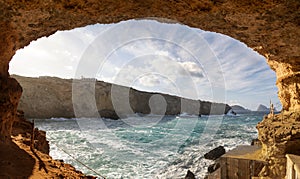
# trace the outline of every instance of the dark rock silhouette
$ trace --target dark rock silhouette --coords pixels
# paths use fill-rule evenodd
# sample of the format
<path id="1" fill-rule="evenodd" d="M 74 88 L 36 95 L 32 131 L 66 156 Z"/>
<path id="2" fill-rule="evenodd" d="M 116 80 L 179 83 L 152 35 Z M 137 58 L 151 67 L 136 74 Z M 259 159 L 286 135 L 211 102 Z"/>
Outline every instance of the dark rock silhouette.
<path id="1" fill-rule="evenodd" d="M 115 111 L 106 109 L 103 109 L 99 111 L 100 116 L 104 118 L 117 119 L 119 119 L 119 117 L 116 113 Z"/>
<path id="2" fill-rule="evenodd" d="M 214 172 L 218 169 L 219 169 L 221 165 L 220 162 L 219 158 L 224 154 L 226 153 L 225 148 L 222 146 L 218 146 L 220 147 L 215 148 L 204 155 L 204 157 L 205 159 L 214 160 L 214 163 L 208 166 L 208 171 L 206 171 L 210 174 Z M 205 177 L 208 178 L 208 177 L 209 176 Z"/>
<path id="3" fill-rule="evenodd" d="M 220 163 L 221 162 L 217 161 L 216 162 L 208 166 L 208 173 L 212 173 L 218 169 L 219 167 L 220 169 Z"/>
<path id="4" fill-rule="evenodd" d="M 215 148 L 207 153 L 205 155 L 204 153 L 204 158 L 207 159 L 211 160 L 215 160 L 222 156 L 222 155 L 226 153 L 226 152 L 223 146 L 218 146 L 220 147 Z"/>
<path id="5" fill-rule="evenodd" d="M 188 170 L 186 175 L 184 179 L 195 179 L 195 175 L 189 170 Z"/>

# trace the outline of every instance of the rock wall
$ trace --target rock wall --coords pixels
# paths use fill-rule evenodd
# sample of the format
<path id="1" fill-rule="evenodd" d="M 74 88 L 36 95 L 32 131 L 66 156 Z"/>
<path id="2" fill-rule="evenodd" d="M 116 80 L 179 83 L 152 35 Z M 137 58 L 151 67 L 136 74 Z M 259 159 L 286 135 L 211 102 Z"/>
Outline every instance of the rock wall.
<path id="1" fill-rule="evenodd" d="M 257 127 L 259 134 L 258 138 L 262 144 L 262 148 L 261 157 L 268 162 L 267 166 L 261 171 L 260 176 L 268 176 L 275 179 L 284 178 L 286 170 L 286 154 L 291 154 L 300 155 L 300 112 L 295 112 L 285 111 L 280 114 L 272 115 L 265 116 L 262 122 L 258 123 Z"/>
<path id="2" fill-rule="evenodd" d="M 12 126 L 16 116 L 18 103 L 22 93 L 22 89 L 18 82 L 14 79 L 9 77 L 5 78 L 4 77 L 0 78 L 0 142 L 6 142 L 10 140 L 11 130 L 12 132 Z"/>
<path id="3" fill-rule="evenodd" d="M 300 1 L 296 0 L 266 0 L 262 1 L 258 0 L 243 1 L 233 0 L 202 0 L 180 1 L 176 0 L 172 1 L 154 0 L 133 1 L 111 0 L 56 0 L 48 1 L 38 0 L 26 1 L 0 0 L 0 95 L 0 138 L 2 142 L 9 137 L 13 120 L 16 113 L 17 104 L 21 93 L 21 89 L 19 85 L 9 77 L 8 70 L 8 63 L 17 50 L 27 45 L 32 41 L 44 36 L 48 36 L 59 30 L 66 30 L 94 23 L 111 23 L 134 18 L 155 17 L 160 17 L 175 20 L 190 26 L 225 34 L 244 42 L 249 46 L 267 58 L 267 62 L 277 75 L 277 85 L 279 90 L 278 95 L 285 111 L 299 113 L 300 95 L 299 97 L 300 43 L 299 37 L 300 35 Z M 280 148 L 276 147 L 277 141 L 273 141 L 274 147 L 270 148 L 271 145 L 263 145 L 265 149 L 275 151 Z M 282 178 L 284 172 L 282 168 L 280 174 L 270 171 L 271 175 L 277 176 Z M 258 126 L 260 136 L 264 135 L 265 131 Z M 271 141 L 271 136 L 266 135 L 267 139 L 261 142 Z M 272 124 L 272 120 L 266 117 L 265 122 Z M 270 129 L 276 131 L 275 126 L 269 125 Z M 265 155 L 274 161 L 267 151 Z M 287 123 L 293 124 L 288 118 Z M 271 161 L 270 165 L 275 165 Z M 283 139 L 279 134 L 279 138 Z"/>
<path id="4" fill-rule="evenodd" d="M 20 143 L 21 141 L 24 145 L 31 146 L 31 144 L 32 135 L 34 136 L 33 141 L 33 145 L 32 145 L 34 148 L 35 149 L 45 154 L 48 154 L 49 156 L 50 148 L 49 143 L 46 138 L 46 132 L 44 131 L 39 130 L 36 128 L 34 128 L 34 123 L 33 123 L 29 121 L 24 118 L 24 112 L 20 110 L 18 110 L 17 113 L 13 126 L 12 136 L 21 138 Z M 33 132 L 34 130 L 34 134 L 32 134 Z"/>
<path id="5" fill-rule="evenodd" d="M 197 100 L 186 99 L 166 94 L 143 92 L 134 89 L 100 81 L 79 80 L 63 79 L 52 77 L 48 77 L 32 78 L 13 75 L 23 87 L 23 92 L 18 109 L 24 111 L 26 118 L 42 118 L 63 117 L 70 118 L 75 117 L 74 109 L 81 108 L 77 110 L 82 110 L 82 113 L 77 113 L 77 117 L 95 117 L 100 116 L 115 119 L 120 117 L 124 117 L 129 114 L 136 113 L 146 114 L 177 115 L 182 113 L 186 113 L 192 115 L 210 115 L 225 114 L 231 109 L 229 105 L 218 103 L 214 103 Z M 159 104 L 155 104 L 155 99 L 152 105 L 148 103 L 152 97 L 157 95 L 164 98 L 160 100 L 165 100 L 165 105 L 161 105 L 161 101 L 156 100 Z M 96 111 L 88 112 L 92 107 L 90 106 L 93 101 L 88 101 L 90 95 L 95 99 Z M 73 95 L 78 96 L 79 98 L 80 104 L 76 103 Z M 78 90 L 72 90 L 74 83 L 76 83 Z M 125 106 L 131 106 L 128 109 L 124 110 Z M 128 100 L 129 105 L 125 103 Z"/>
<path id="6" fill-rule="evenodd" d="M 25 119 L 23 111 L 18 111 L 13 125 L 12 137 L 12 141 L 5 143 L 0 143 L 0 156 L 1 160 L 0 167 L 0 174 L 1 178 L 69 178 L 92 179 L 97 178 L 92 176 L 87 176 L 81 172 L 76 170 L 73 166 L 65 163 L 61 160 L 56 160 L 52 159 L 49 155 L 49 145 L 46 139 L 46 135 L 45 131 L 41 131 L 36 128 L 33 131 L 34 124 Z M 34 138 L 31 137 L 34 132 Z"/>

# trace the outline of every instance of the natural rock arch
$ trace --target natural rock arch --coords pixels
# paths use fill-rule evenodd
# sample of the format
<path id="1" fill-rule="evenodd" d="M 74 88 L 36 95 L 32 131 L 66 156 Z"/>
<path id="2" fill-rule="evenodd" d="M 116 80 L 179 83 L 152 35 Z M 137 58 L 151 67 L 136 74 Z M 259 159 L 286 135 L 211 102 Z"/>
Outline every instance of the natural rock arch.
<path id="1" fill-rule="evenodd" d="M 297 0 L 268 0 L 264 1 L 254 0 L 248 1 L 226 0 L 198 0 L 184 1 L 176 0 L 170 1 L 156 0 L 131 1 L 101 0 L 54 0 L 50 1 L 36 0 L 28 1 L 0 0 L 0 86 L 0 138 L 2 142 L 10 139 L 11 128 L 16 111 L 18 102 L 22 91 L 20 86 L 15 80 L 10 78 L 8 72 L 8 65 L 10 60 L 17 50 L 27 45 L 32 41 L 44 36 L 48 36 L 54 33 L 58 30 L 67 30 L 90 24 L 101 23 L 112 23 L 135 18 L 143 18 L 148 17 L 165 18 L 174 20 L 190 26 L 200 28 L 204 30 L 213 31 L 228 35 L 245 43 L 266 57 L 268 63 L 272 69 L 276 71 L 277 78 L 278 94 L 284 110 L 289 111 L 299 111 L 300 107 L 300 42 L 299 38 L 300 34 L 300 2 Z M 282 168 L 279 174 L 273 171 L 274 175 L 283 175 L 284 172 Z M 258 126 L 261 135 L 264 129 Z M 272 144 L 267 143 L 263 146 L 266 148 Z"/>

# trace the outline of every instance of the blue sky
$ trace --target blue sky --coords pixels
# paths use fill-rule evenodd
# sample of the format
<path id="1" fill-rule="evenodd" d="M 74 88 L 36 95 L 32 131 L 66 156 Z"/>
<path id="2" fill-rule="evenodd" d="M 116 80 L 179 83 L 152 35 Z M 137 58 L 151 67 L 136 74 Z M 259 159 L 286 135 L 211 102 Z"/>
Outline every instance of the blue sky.
<path id="1" fill-rule="evenodd" d="M 190 98 L 220 102 L 225 102 L 229 104 L 238 104 L 251 109 L 256 109 L 259 104 L 268 105 L 271 99 L 274 104 L 278 103 L 275 72 L 270 69 L 263 57 L 242 43 L 230 37 L 217 33 L 204 31 L 179 24 L 166 24 L 151 20 L 132 20 L 114 24 L 105 25 L 97 24 L 81 28 L 77 28 L 70 31 L 60 31 L 48 37 L 44 37 L 30 43 L 30 45 L 18 51 L 10 63 L 10 73 L 25 76 L 35 77 L 40 76 L 55 76 L 63 78 L 78 78 L 82 76 L 133 87 L 140 90 L 162 92 Z"/>

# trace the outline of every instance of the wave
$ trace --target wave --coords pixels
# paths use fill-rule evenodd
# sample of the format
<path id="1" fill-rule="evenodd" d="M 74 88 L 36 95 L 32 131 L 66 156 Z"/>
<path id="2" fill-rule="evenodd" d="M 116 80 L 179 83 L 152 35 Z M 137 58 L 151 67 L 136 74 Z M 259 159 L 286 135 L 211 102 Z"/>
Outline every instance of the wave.
<path id="1" fill-rule="evenodd" d="M 195 115 L 186 113 L 182 113 L 180 114 L 176 117 L 180 117 L 193 118 L 199 118 L 199 115 Z"/>
<path id="2" fill-rule="evenodd" d="M 221 145 L 228 151 L 239 145 L 250 144 L 252 138 L 258 137 L 255 126 L 261 116 L 246 116 L 234 117 L 223 115 L 207 116 L 214 120 L 223 120 L 221 126 L 213 130 L 213 135 L 208 130 L 204 130 L 208 121 L 205 117 L 201 120 L 196 117 L 190 118 L 188 114 L 183 114 L 176 117 L 165 117 L 161 119 L 164 122 L 159 122 L 154 125 L 143 125 L 129 126 L 122 120 L 96 119 L 64 119 L 61 121 L 48 119 L 37 123 L 38 127 L 46 128 L 47 132 L 47 138 L 50 142 L 50 155 L 55 159 L 62 159 L 87 174 L 94 175 L 94 173 L 85 168 L 64 153 L 60 148 L 72 154 L 74 157 L 108 178 L 184 178 L 187 170 L 191 170 L 198 178 L 203 178 L 206 174 L 207 168 L 211 163 L 211 161 L 204 159 L 203 155 L 210 150 Z M 133 117 L 133 120 L 139 120 L 142 122 L 152 119 L 150 115 L 145 117 Z M 88 130 L 81 130 L 75 129 L 80 127 L 77 122 L 87 122 L 81 125 L 90 126 Z M 106 128 L 96 126 L 99 121 L 104 121 Z M 186 118 L 190 120 L 181 120 Z"/>

